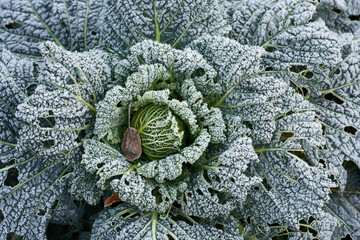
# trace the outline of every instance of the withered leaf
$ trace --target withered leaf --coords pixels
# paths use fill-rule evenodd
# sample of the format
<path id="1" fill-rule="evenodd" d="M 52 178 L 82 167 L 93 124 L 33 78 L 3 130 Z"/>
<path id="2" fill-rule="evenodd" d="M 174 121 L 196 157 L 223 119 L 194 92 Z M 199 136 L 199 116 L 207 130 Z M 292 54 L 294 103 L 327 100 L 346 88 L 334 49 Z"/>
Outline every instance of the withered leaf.
<path id="1" fill-rule="evenodd" d="M 112 196 L 109 197 L 105 202 L 104 207 L 106 207 L 110 206 L 114 203 L 119 202 L 121 202 L 121 200 L 116 192 L 113 191 Z"/>
<path id="2" fill-rule="evenodd" d="M 127 160 L 132 161 L 139 158 L 141 156 L 142 150 L 141 144 L 141 140 L 140 136 L 135 128 L 129 127 L 124 132 L 122 141 L 121 146 L 122 151 Z"/>

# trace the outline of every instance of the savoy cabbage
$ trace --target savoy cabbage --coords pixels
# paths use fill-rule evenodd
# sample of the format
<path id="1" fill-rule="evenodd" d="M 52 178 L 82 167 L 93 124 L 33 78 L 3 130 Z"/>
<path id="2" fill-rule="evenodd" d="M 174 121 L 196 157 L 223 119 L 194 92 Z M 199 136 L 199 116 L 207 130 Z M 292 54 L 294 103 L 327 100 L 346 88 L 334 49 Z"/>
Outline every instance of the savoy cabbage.
<path id="1" fill-rule="evenodd" d="M 215 239 L 263 240 L 302 239 L 337 240 L 343 238 L 360 239 L 360 4 L 357 0 L 221 0 L 115 0 L 2 0 L 0 6 L 0 239 L 82 239 L 86 240 L 119 239 Z M 111 195 L 121 199 L 112 203 Z"/>

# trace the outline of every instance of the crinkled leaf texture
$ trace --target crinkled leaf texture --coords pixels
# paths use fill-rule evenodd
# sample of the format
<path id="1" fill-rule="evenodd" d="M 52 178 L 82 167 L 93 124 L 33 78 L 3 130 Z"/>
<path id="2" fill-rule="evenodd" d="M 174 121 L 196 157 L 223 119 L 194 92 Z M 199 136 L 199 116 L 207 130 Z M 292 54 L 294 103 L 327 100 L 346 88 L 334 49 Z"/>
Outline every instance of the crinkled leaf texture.
<path id="1" fill-rule="evenodd" d="M 342 33 L 346 33 L 348 32 L 358 36 L 360 35 L 360 24 L 359 20 L 360 10 L 359 5 L 360 7 L 360 2 L 357 0 L 325 0 L 320 2 L 318 6 L 317 6 L 315 18 L 319 17 L 324 20 L 327 26 L 332 30 L 336 32 Z"/>
<path id="2" fill-rule="evenodd" d="M 215 240 L 224 240 L 226 239 L 241 240 L 244 239 L 232 229 L 228 232 L 220 230 L 212 226 L 199 224 L 189 217 L 186 219 L 183 215 L 181 220 L 177 213 L 172 212 L 168 215 L 164 216 L 160 216 L 156 213 L 140 213 L 132 207 L 126 204 L 122 204 L 116 208 L 104 210 L 94 224 L 91 240 L 114 239 L 120 240 L 131 239 L 147 240 L 156 239 L 169 240 L 173 239 L 186 240 L 200 240 L 204 239 Z M 226 224 L 224 224 L 226 229 L 227 231 Z"/>
<path id="3" fill-rule="evenodd" d="M 360 171 L 358 167 L 352 162 L 346 162 L 344 165 L 348 173 L 347 176 L 347 183 L 346 188 L 342 191 L 338 191 L 341 189 L 335 189 L 331 195 L 331 199 L 329 203 L 325 205 L 326 210 L 330 213 L 332 217 L 338 219 L 338 225 L 334 229 L 332 235 L 332 239 L 339 239 L 345 237 L 348 233 L 353 239 L 357 239 L 360 235 Z"/>
<path id="4" fill-rule="evenodd" d="M 322 21 L 311 21 L 313 15 L 317 7 L 310 1 L 296 0 L 264 1 L 239 1 L 234 10 L 232 17 L 232 31 L 231 38 L 240 42 L 240 43 L 264 47 L 266 52 L 262 55 L 264 71 L 302 87 L 316 84 L 317 80 L 322 73 L 327 72 L 327 67 L 334 66 L 341 61 L 341 55 L 340 51 L 342 42 L 337 34 L 329 30 Z"/>
<path id="5" fill-rule="evenodd" d="M 326 171 L 316 166 L 319 161 L 318 156 L 312 153 L 325 144 L 325 140 L 322 136 L 321 124 L 315 119 L 315 107 L 292 90 L 285 81 L 275 78 L 271 75 L 262 73 L 259 59 L 263 53 L 260 47 L 241 46 L 238 42 L 221 37 L 215 37 L 205 36 L 188 45 L 200 52 L 214 67 L 218 71 L 225 98 L 220 104 L 224 112 L 234 113 L 241 122 L 252 127 L 251 136 L 255 142 L 255 151 L 259 156 L 259 161 L 251 161 L 250 173 L 263 179 L 260 186 L 250 188 L 250 192 L 245 203 L 239 212 L 244 220 L 250 218 L 250 224 L 244 228 L 251 235 L 261 233 L 268 237 L 273 233 L 267 224 L 278 224 L 292 227 L 294 229 L 299 229 L 298 220 L 313 217 L 322 218 L 325 213 L 321 206 L 328 200 L 329 188 L 335 186 L 328 177 Z M 232 51 L 233 55 L 225 54 Z M 237 129 L 243 129 L 239 125 Z"/>
<path id="6" fill-rule="evenodd" d="M 94 50 L 83 53 L 72 53 L 64 50 L 53 43 L 48 42 L 40 46 L 45 61 L 40 66 L 38 80 L 39 85 L 17 108 L 16 117 L 25 123 L 21 130 L 18 145 L 18 149 L 31 149 L 39 154 L 38 155 L 46 158 L 57 157 L 62 157 L 70 161 L 75 158 L 74 153 L 85 134 L 92 133 L 88 130 L 93 126 L 94 117 L 91 111 L 95 111 L 93 106 L 105 91 L 104 87 L 111 77 L 111 72 L 110 67 L 107 63 L 108 55 L 98 50 Z"/>
<path id="7" fill-rule="evenodd" d="M 103 5 L 103 1 L 92 0 L 88 1 L 84 0 L 58 0 L 54 1 L 38 0 L 33 1 L 23 0 L 6 0 L 0 2 L 0 20 L 1 24 L 0 31 L 0 49 L 5 48 L 13 52 L 25 55 L 36 56 L 40 56 L 40 52 L 38 47 L 40 43 L 48 40 L 53 41 L 58 44 L 71 51 L 81 51 L 91 49 L 98 45 L 100 34 L 100 25 L 98 23 L 101 19 L 101 12 Z"/>
<path id="8" fill-rule="evenodd" d="M 129 48 L 137 43 L 147 39 L 157 40 L 177 47 L 181 47 L 203 34 L 208 33 L 212 35 L 223 35 L 229 32 L 230 29 L 225 20 L 216 0 L 202 1 L 204 0 L 159 0 L 151 2 L 143 0 L 137 1 L 123 0 L 125 1 L 118 1 L 106 0 L 103 13 L 104 17 L 101 28 L 102 30 L 102 45 L 112 51 L 114 51 L 123 56 L 128 53 Z"/>

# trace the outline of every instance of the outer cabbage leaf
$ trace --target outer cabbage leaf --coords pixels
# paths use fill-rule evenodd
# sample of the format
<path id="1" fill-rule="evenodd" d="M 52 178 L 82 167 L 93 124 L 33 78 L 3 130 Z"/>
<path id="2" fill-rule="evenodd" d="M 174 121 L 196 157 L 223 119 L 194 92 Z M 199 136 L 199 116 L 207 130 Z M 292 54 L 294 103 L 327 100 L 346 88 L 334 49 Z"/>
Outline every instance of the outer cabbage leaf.
<path id="1" fill-rule="evenodd" d="M 335 229 L 331 239 L 340 239 L 344 237 L 348 234 L 354 239 L 360 238 L 360 171 L 358 167 L 350 162 L 345 162 L 345 167 L 348 172 L 347 177 L 347 182 L 346 187 L 343 191 L 339 191 L 339 189 L 333 189 L 333 193 L 331 195 L 331 201 L 325 205 L 326 210 L 335 218 L 338 219 L 339 225 Z"/>
<path id="2" fill-rule="evenodd" d="M 282 226 L 288 226 L 294 229 L 300 229 L 299 220 L 312 218 L 322 218 L 324 214 L 322 207 L 325 202 L 329 200 L 330 187 L 336 186 L 331 182 L 325 170 L 312 165 L 312 161 L 308 159 L 307 149 L 304 147 L 309 145 L 316 148 L 324 144 L 320 123 L 314 121 L 314 112 L 308 111 L 309 112 L 295 113 L 284 117 L 276 122 L 276 127 L 271 144 L 255 147 L 255 151 L 259 154 L 259 163 L 253 165 L 251 172 L 263 178 L 263 182 L 259 186 L 252 189 L 247 198 L 247 202 L 241 210 L 242 216 L 245 219 L 250 218 L 250 223 L 245 229 L 252 235 L 259 231 L 267 237 L 270 232 L 269 224 L 278 224 Z M 283 133 L 293 133 L 288 135 Z"/>
<path id="3" fill-rule="evenodd" d="M 104 19 L 102 23 L 102 45 L 112 51 L 114 51 L 122 56 L 126 56 L 130 47 L 143 40 L 150 39 L 155 41 L 167 43 L 175 47 L 182 47 L 194 39 L 203 34 L 208 33 L 212 35 L 224 35 L 230 30 L 225 20 L 216 0 L 202 1 L 204 0 L 170 0 L 172 1 L 159 0 L 151 2 L 142 0 L 134 1 L 127 0 L 114 2 L 110 0 L 106 0 L 105 3 Z"/>
<path id="4" fill-rule="evenodd" d="M 41 64 L 38 79 L 39 83 L 44 84 L 37 87 L 33 94 L 25 99 L 18 107 L 16 117 L 26 123 L 21 131 L 18 146 L 21 149 L 31 149 L 35 151 L 43 157 L 62 156 L 66 159 L 76 158 L 73 150 L 75 150 L 93 124 L 93 116 L 90 111 L 97 112 L 93 106 L 99 98 L 101 98 L 105 90 L 103 86 L 111 77 L 111 71 L 107 61 L 107 54 L 97 50 L 84 53 L 71 53 L 66 51 L 52 43 L 48 42 L 41 47 L 45 62 Z"/>
<path id="5" fill-rule="evenodd" d="M 352 161 L 360 167 L 359 137 L 360 121 L 360 117 L 359 113 L 360 109 L 360 99 L 358 95 L 360 88 L 360 65 L 359 63 L 360 51 L 357 45 L 359 42 L 353 42 L 351 54 L 344 58 L 342 62 L 331 70 L 328 74 L 323 75 L 318 84 L 320 86 L 319 91 L 314 91 L 310 94 L 309 99 L 316 107 L 317 113 L 324 129 L 324 133 L 327 138 L 327 150 L 324 151 L 326 163 L 330 169 L 337 167 L 334 171 L 338 171 L 341 184 L 343 189 L 346 183 L 346 173 L 342 166 L 343 161 Z"/>
<path id="6" fill-rule="evenodd" d="M 327 26 L 331 30 L 336 32 L 343 33 L 350 32 L 357 36 L 360 36 L 360 24 L 359 20 L 360 10 L 360 2 L 357 0 L 325 0 L 320 2 L 316 9 L 317 14 L 315 16 L 316 18 L 319 17 L 324 20 Z"/>
<path id="7" fill-rule="evenodd" d="M 11 156 L 13 160 L 12 164 L 7 164 L 4 168 L 0 169 L 1 172 L 7 172 L 7 179 L 1 179 L 0 204 L 0 211 L 4 217 L 3 221 L 0 224 L 0 238 L 3 239 L 11 238 L 14 234 L 21 236 L 25 239 L 46 239 L 45 234 L 47 225 L 51 218 L 53 213 L 53 204 L 63 193 L 63 188 L 56 184 L 69 168 L 58 164 L 51 166 L 46 166 L 41 159 L 33 157 L 30 153 L 15 152 Z"/>
<path id="8" fill-rule="evenodd" d="M 36 73 L 36 69 L 34 66 L 34 61 L 26 58 L 20 58 L 6 50 L 1 51 L 0 72 L 0 149 L 1 161 L 6 162 L 10 160 L 6 155 L 7 152 L 15 151 L 18 135 L 18 133 L 22 126 L 21 122 L 15 118 L 16 109 L 18 104 L 22 102 L 27 95 L 32 92 L 32 87 L 37 85 L 35 77 Z"/>
<path id="9" fill-rule="evenodd" d="M 226 217 L 230 214 L 232 210 L 243 204 L 246 199 L 247 194 L 250 188 L 261 182 L 261 178 L 248 176 L 246 172 L 251 161 L 257 161 L 257 157 L 253 149 L 251 139 L 247 137 L 238 137 L 235 141 L 227 142 L 228 149 L 220 154 L 209 159 L 199 166 L 201 171 L 190 174 L 188 187 L 182 194 L 178 201 L 181 203 L 183 211 L 187 214 L 193 216 L 198 216 L 206 218 L 218 216 Z"/>
<path id="10" fill-rule="evenodd" d="M 265 71 L 297 85 L 304 86 L 315 83 L 319 76 L 330 66 L 335 66 L 341 59 L 340 53 L 342 42 L 335 33 L 329 31 L 322 21 L 311 21 L 313 15 L 315 11 L 316 7 L 311 1 L 303 0 L 291 0 L 263 1 L 257 0 L 255 1 L 239 1 L 232 16 L 232 23 L 233 29 L 231 38 L 236 40 L 243 44 L 255 45 L 264 47 L 266 51 L 262 57 Z"/>
<path id="11" fill-rule="evenodd" d="M 39 43 L 49 40 L 53 41 L 57 44 L 71 51 L 77 50 L 80 51 L 91 49 L 98 45 L 100 34 L 100 27 L 98 23 L 103 5 L 103 1 L 89 0 L 64 0 L 66 1 L 58 0 L 54 1 L 38 0 L 31 1 L 25 0 L 6 0 L 0 2 L 0 17 L 1 23 L 0 32 L 0 49 L 5 48 L 16 53 L 34 56 L 40 56 Z"/>
<path id="12" fill-rule="evenodd" d="M 169 239 L 190 240 L 200 240 L 204 239 L 215 240 L 223 240 L 228 239 L 239 240 L 243 239 L 240 235 L 224 232 L 210 225 L 201 225 L 189 217 L 177 220 L 179 217 L 177 213 L 170 212 L 170 215 L 163 216 L 159 217 L 157 213 L 138 213 L 137 210 L 124 203 L 117 208 L 104 210 L 94 224 L 92 232 L 92 236 L 91 240 L 110 239 L 115 239 L 119 240 L 126 239 L 142 239 L 146 240 L 155 239 L 171 240 Z"/>

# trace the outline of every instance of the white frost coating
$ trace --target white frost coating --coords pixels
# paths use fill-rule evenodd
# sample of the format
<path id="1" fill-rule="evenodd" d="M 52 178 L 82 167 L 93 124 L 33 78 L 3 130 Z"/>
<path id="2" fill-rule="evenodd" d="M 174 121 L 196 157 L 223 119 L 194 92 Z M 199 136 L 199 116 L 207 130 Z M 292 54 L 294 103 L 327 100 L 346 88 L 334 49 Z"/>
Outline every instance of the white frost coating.
<path id="1" fill-rule="evenodd" d="M 249 1 L 242 0 L 238 2 L 231 19 L 233 29 L 232 34 L 232 39 L 239 41 L 240 43 L 264 47 L 266 51 L 262 57 L 265 70 L 266 71 L 288 82 L 295 82 L 297 85 L 304 86 L 314 82 L 321 74 L 328 72 L 324 66 L 334 66 L 341 61 L 341 56 L 340 51 L 341 45 L 341 41 L 335 33 L 328 30 L 322 21 L 311 22 L 311 18 L 315 12 L 316 5 L 309 1 L 294 0 L 264 1 L 259 0 Z"/>
<path id="2" fill-rule="evenodd" d="M 45 168 L 46 166 L 41 159 L 34 159 L 26 164 L 18 166 L 17 169 L 19 173 L 18 179 L 19 183 L 15 188 L 17 190 L 13 192 L 14 188 L 5 185 L 1 181 L 0 202 L 0 210 L 5 218 L 0 224 L 0 239 L 7 239 L 7 234 L 12 232 L 20 236 L 24 236 L 23 240 L 40 239 L 46 239 L 46 228 L 51 218 L 52 212 L 51 208 L 55 200 L 59 199 L 59 196 L 63 193 L 64 189 L 58 185 L 53 185 L 53 183 L 57 181 L 65 167 L 59 165 L 59 164 L 45 171 L 37 177 L 25 182 Z M 32 155 L 27 153 L 18 153 L 11 156 L 18 158 L 19 162 L 24 161 L 32 157 Z"/>
<path id="3" fill-rule="evenodd" d="M 325 22 L 327 27 L 333 31 L 340 33 L 344 33 L 348 32 L 352 33 L 356 36 L 360 36 L 360 22 L 356 19 L 360 14 L 360 9 L 355 6 L 359 6 L 360 4 L 359 0 L 325 0 L 320 2 L 316 9 L 315 17 L 323 19 Z"/>
<path id="4" fill-rule="evenodd" d="M 209 109 L 207 104 L 203 102 L 203 96 L 201 92 L 197 91 L 195 85 L 192 80 L 188 79 L 183 82 L 181 89 L 181 96 L 185 99 L 189 106 L 192 111 L 200 118 L 205 119 L 201 123 L 201 127 L 207 127 L 210 135 L 211 135 L 211 143 L 220 143 L 225 140 L 225 136 L 224 132 L 226 127 L 223 119 L 221 111 L 217 108 L 213 108 Z"/>
<path id="5" fill-rule="evenodd" d="M 223 35 L 229 32 L 230 29 L 223 17 L 216 0 L 202 1 L 204 0 L 159 0 L 152 2 L 144 0 L 133 1 L 129 0 L 118 1 L 114 4 L 113 0 L 106 0 L 103 13 L 104 19 L 100 22 L 102 30 L 102 45 L 113 50 L 121 55 L 127 54 L 130 46 L 134 45 L 138 42 L 148 39 L 164 41 L 172 45 L 177 43 L 176 47 L 182 47 L 203 34 L 208 33 L 212 35 Z"/>
<path id="6" fill-rule="evenodd" d="M 41 55 L 38 47 L 41 42 L 49 40 L 60 43 L 67 49 L 71 51 L 82 51 L 91 49 L 97 46 L 100 36 L 100 30 L 98 24 L 101 9 L 104 1 L 90 0 L 76 0 L 66 1 L 58 0 L 54 1 L 40 0 L 29 1 L 25 0 L 5 0 L 0 2 L 0 19 L 2 30 L 0 36 L 0 50 L 5 48 L 13 52 L 35 56 Z"/>
<path id="7" fill-rule="evenodd" d="M 252 189 L 248 196 L 248 200 L 240 212 L 243 217 L 247 216 L 251 216 L 251 223 L 247 229 L 253 234 L 258 231 L 258 226 L 268 234 L 270 230 L 264 222 L 271 224 L 276 223 L 282 225 L 291 226 L 297 229 L 299 228 L 298 223 L 299 219 L 307 219 L 311 216 L 315 218 L 320 218 L 324 215 L 323 205 L 329 198 L 330 188 L 335 186 L 327 176 L 327 172 L 323 169 L 312 166 L 297 156 L 297 154 L 304 154 L 308 157 L 310 157 L 305 146 L 309 146 L 317 148 L 324 144 L 324 139 L 322 135 L 321 125 L 314 120 L 315 113 L 311 111 L 300 113 L 295 113 L 284 117 L 277 122 L 271 144 L 262 146 L 261 148 L 255 149 L 259 154 L 259 163 L 255 164 L 250 168 L 252 172 L 263 178 L 260 189 Z M 286 137 L 281 133 L 292 133 L 292 135 Z M 319 159 L 313 159 L 309 161 L 317 162 Z"/>
<path id="8" fill-rule="evenodd" d="M 261 178 L 249 176 L 245 173 L 248 167 L 250 162 L 258 160 L 253 148 L 251 139 L 247 137 L 239 137 L 234 141 L 226 151 L 222 153 L 218 159 L 208 163 L 209 166 L 203 166 L 203 171 L 190 175 L 190 183 L 187 189 L 179 199 L 183 210 L 186 214 L 204 217 L 204 218 L 229 215 L 231 211 L 239 207 L 245 202 L 247 194 L 250 188 L 261 182 Z"/>
<path id="9" fill-rule="evenodd" d="M 202 225 L 196 222 L 190 224 L 180 220 L 176 220 L 171 214 L 162 217 L 152 214 L 140 213 L 129 218 L 125 218 L 120 216 L 114 216 L 118 213 L 124 210 L 130 210 L 131 213 L 137 211 L 126 204 L 123 204 L 114 209 L 109 209 L 102 211 L 99 217 L 94 224 L 91 240 L 113 239 L 120 240 L 134 239 L 135 240 L 151 240 L 154 235 L 156 239 L 167 240 L 175 239 L 184 240 L 200 240 L 204 239 L 213 240 L 226 240 L 230 239 L 235 240 L 244 240 L 238 233 L 231 234 L 220 230 L 212 226 Z M 228 224 L 223 223 L 226 229 Z M 179 213 L 173 212 L 177 215 Z"/>
<path id="10" fill-rule="evenodd" d="M 143 59 L 146 64 L 151 64 L 160 63 L 166 67 L 171 73 L 172 77 L 179 81 L 190 77 L 193 79 L 198 91 L 200 91 L 204 96 L 213 95 L 221 91 L 220 85 L 215 80 L 217 73 L 213 67 L 204 59 L 202 55 L 197 52 L 187 48 L 183 50 L 172 49 L 169 45 L 156 42 L 150 40 L 146 40 L 131 47 L 131 56 L 128 58 L 130 62 L 137 62 L 132 59 L 135 57 Z"/>
<path id="11" fill-rule="evenodd" d="M 85 153 L 83 156 L 82 164 L 84 164 L 87 171 L 97 176 L 97 187 L 104 190 L 110 186 L 119 196 L 123 201 L 128 202 L 144 211 L 157 211 L 162 213 L 166 212 L 175 200 L 178 190 L 184 188 L 181 182 L 163 184 L 159 184 L 136 173 L 134 165 L 133 167 L 120 152 L 96 140 L 86 140 L 84 145 L 85 149 Z M 156 196 L 152 195 L 154 190 L 158 188 L 163 200 L 161 202 L 157 202 Z"/>

